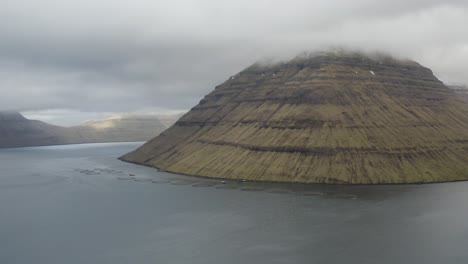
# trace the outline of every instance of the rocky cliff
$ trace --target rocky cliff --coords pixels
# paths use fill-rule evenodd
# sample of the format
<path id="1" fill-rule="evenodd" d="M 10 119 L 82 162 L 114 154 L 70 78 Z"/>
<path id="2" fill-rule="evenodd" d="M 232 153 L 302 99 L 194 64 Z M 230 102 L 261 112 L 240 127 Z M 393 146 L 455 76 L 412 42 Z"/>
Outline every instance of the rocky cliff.
<path id="1" fill-rule="evenodd" d="M 230 78 L 205 97 L 173 126 L 138 149 L 125 155 L 120 159 L 178 173 L 209 177 L 263 181 L 364 184 L 438 182 L 468 179 L 468 107 L 457 95 L 434 76 L 431 70 L 413 61 L 402 61 L 383 56 L 368 57 L 360 54 L 322 53 L 311 56 L 298 57 L 288 62 L 274 65 L 255 64 Z"/>

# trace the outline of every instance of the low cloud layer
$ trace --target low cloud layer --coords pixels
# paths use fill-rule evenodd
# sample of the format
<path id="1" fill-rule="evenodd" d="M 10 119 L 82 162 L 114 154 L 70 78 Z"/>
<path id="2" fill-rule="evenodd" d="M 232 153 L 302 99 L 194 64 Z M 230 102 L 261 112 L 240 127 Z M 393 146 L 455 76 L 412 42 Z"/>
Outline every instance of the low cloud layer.
<path id="1" fill-rule="evenodd" d="M 468 23 L 468 1 L 385 1 L 360 0 L 354 1 L 337 0 L 315 1 L 302 0 L 290 1 L 222 1 L 208 0 L 186 1 L 114 0 L 37 0 L 0 1 L 0 110 L 37 111 L 56 114 L 59 108 L 74 113 L 86 112 L 91 113 L 136 112 L 150 109 L 162 112 L 190 108 L 215 86 L 252 63 L 263 58 L 287 59 L 303 51 L 312 51 L 337 46 L 366 51 L 384 51 L 398 56 L 411 58 L 434 70 L 435 74 L 445 82 L 456 83 L 468 83 L 468 35 L 465 30 Z"/>

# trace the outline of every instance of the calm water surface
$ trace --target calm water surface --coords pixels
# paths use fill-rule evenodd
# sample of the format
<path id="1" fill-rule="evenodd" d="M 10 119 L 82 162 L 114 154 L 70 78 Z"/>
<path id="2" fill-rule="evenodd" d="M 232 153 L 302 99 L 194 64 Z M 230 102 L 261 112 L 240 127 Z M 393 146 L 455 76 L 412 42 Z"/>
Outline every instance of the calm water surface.
<path id="1" fill-rule="evenodd" d="M 0 263 L 88 263 L 198 263 L 202 264 L 221 263 L 355 263 L 363 264 L 389 263 L 468 263 L 468 182 L 423 185 L 391 186 L 339 186 L 262 184 L 209 180 L 159 172 L 153 169 L 117 161 L 116 157 L 137 147 L 140 143 L 120 143 L 116 144 L 95 144 L 9 149 L 0 150 Z"/>

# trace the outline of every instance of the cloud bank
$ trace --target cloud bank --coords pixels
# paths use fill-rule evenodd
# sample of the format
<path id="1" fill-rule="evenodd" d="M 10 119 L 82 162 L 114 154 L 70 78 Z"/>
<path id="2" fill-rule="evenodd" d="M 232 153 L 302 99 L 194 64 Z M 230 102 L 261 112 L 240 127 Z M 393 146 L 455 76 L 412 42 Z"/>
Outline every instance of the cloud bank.
<path id="1" fill-rule="evenodd" d="M 74 112 L 104 113 L 141 111 L 148 109 L 166 111 L 190 108 L 218 84 L 258 60 L 266 58 L 285 59 L 293 57 L 303 51 L 314 51 L 336 46 L 365 51 L 380 51 L 413 59 L 434 70 L 435 74 L 445 82 L 468 83 L 468 35 L 465 30 L 468 23 L 468 1 L 405 1 L 337 0 L 315 1 L 303 0 L 281 1 L 235 1 L 201 0 L 194 1 L 110 0 L 22 0 L 10 1 L 0 0 L 0 110 L 45 111 L 52 113 L 58 109 Z"/>

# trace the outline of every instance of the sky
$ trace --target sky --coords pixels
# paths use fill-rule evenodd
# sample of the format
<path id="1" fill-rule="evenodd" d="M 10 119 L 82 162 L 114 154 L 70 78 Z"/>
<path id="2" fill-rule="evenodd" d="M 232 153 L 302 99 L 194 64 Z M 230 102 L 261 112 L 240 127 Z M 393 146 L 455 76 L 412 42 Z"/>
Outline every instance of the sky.
<path id="1" fill-rule="evenodd" d="M 241 70 L 259 60 L 270 59 L 287 60 L 304 51 L 317 51 L 333 47 L 338 47 L 371 52 L 378 51 L 415 60 L 432 69 L 438 78 L 447 83 L 468 83 L 468 0 L 397 0 L 387 1 L 365 0 L 239 0 L 233 1 L 213 0 L 179 1 L 132 0 L 0 0 L 0 111 L 20 111 L 29 117 L 61 125 L 74 125 L 90 119 L 98 119 L 117 113 L 173 113 L 188 110 L 216 86 Z"/>

